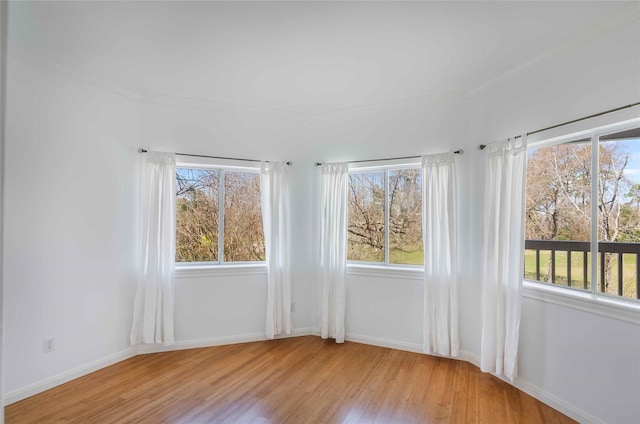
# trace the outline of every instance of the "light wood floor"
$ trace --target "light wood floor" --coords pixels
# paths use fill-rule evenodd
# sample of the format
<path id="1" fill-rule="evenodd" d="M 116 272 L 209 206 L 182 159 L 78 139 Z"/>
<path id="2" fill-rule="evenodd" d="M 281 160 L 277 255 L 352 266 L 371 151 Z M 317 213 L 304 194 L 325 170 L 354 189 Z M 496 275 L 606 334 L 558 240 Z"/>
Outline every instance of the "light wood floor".
<path id="1" fill-rule="evenodd" d="M 6 407 L 7 423 L 230 423 L 468 423 L 568 423 L 572 420 L 491 375 L 481 373 L 475 366 L 464 362 L 349 342 L 341 345 L 312 336 L 306 337 L 143 355 L 124 361 Z"/>

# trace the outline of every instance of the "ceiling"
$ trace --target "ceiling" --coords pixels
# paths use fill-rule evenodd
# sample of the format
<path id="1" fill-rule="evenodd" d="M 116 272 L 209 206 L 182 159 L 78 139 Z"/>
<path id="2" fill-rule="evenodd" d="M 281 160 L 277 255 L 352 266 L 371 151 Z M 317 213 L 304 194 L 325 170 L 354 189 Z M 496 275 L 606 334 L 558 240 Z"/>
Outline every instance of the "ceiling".
<path id="1" fill-rule="evenodd" d="M 561 52 L 638 18 L 638 2 L 312 2 L 179 2 L 11 2 L 9 6 L 9 55 L 37 59 L 144 98 L 161 96 L 300 113 L 315 114 L 389 103 L 446 93 L 468 93 L 523 68 Z"/>

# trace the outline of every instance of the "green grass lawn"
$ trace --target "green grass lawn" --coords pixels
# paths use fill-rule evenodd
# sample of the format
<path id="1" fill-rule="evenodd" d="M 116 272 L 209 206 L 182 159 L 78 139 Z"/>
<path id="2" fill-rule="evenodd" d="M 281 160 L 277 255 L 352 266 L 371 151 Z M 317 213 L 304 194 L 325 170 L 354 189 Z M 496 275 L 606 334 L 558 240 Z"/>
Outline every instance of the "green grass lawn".
<path id="1" fill-rule="evenodd" d="M 404 250 L 395 248 L 391 248 L 389 252 L 389 260 L 391 264 L 420 265 L 424 264 L 424 257 L 422 249 L 418 247 L 411 250 Z M 348 247 L 348 260 L 353 260 L 371 262 L 384 262 L 384 252 L 381 250 L 371 248 L 370 246 L 353 244 Z"/>
<path id="2" fill-rule="evenodd" d="M 421 265 L 425 264 L 424 263 L 424 255 L 422 249 L 407 251 L 409 250 L 391 249 L 389 252 L 389 258 L 391 263 L 396 264 Z"/>
<path id="3" fill-rule="evenodd" d="M 623 254 L 623 293 L 625 297 L 636 298 L 636 258 L 634 254 Z M 571 258 L 571 286 L 584 289 L 583 255 L 582 252 L 573 252 Z M 567 271 L 567 252 L 560 252 L 556 252 L 555 277 L 555 284 L 564 286 L 568 286 Z M 551 282 L 549 276 L 550 271 L 551 251 L 540 251 L 540 277 L 538 281 Z M 525 250 L 525 278 L 531 280 L 536 280 L 536 260 L 535 251 L 531 250 Z M 611 276 L 612 281 L 607 292 L 613 294 L 617 294 L 618 265 L 618 259 L 617 254 L 612 254 L 611 267 L 612 271 Z M 587 259 L 587 290 L 590 290 L 590 258 L 588 254 Z"/>

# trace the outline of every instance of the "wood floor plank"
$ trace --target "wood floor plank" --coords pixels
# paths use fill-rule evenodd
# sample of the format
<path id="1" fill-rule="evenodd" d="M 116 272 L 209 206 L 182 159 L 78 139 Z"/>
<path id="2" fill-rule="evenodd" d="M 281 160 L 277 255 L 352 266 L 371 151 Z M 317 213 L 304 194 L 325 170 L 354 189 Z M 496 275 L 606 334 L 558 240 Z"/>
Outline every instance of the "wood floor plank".
<path id="1" fill-rule="evenodd" d="M 482 373 L 474 366 L 466 362 L 348 342 L 340 345 L 310 336 L 296 338 L 142 355 L 116 364 L 6 407 L 5 420 L 9 424 L 54 423 L 131 423 L 140 424 L 255 423 L 485 423 L 572 423 L 572 420 L 493 376 Z"/>
<path id="2" fill-rule="evenodd" d="M 470 372 L 470 368 L 467 363 L 462 363 L 460 364 L 456 364 L 452 390 L 452 407 L 450 413 L 450 422 L 454 424 L 461 424 L 467 422 L 467 418 L 469 398 L 474 395 L 469 393 L 470 389 L 470 381 L 469 376 Z"/>

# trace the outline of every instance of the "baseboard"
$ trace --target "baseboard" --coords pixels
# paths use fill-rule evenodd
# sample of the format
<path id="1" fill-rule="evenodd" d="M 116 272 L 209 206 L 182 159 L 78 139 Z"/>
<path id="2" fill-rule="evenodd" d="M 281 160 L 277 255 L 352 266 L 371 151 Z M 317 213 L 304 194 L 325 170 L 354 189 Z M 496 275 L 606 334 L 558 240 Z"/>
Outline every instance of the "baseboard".
<path id="1" fill-rule="evenodd" d="M 418 353 L 422 353 L 422 344 L 411 343 L 394 340 L 380 338 L 350 333 L 345 333 L 345 341 L 349 341 L 359 343 L 388 348 Z"/>
<path id="2" fill-rule="evenodd" d="M 582 424 L 602 424 L 603 422 L 584 411 L 570 404 L 521 378 L 516 377 L 513 385 L 520 390 L 535 398 L 545 404 Z M 510 381 L 501 378 L 508 383 Z"/>
<path id="3" fill-rule="evenodd" d="M 135 348 L 128 348 L 126 350 L 113 354 L 77 368 L 70 370 L 17 390 L 5 394 L 3 398 L 4 405 L 6 406 L 70 381 L 119 362 L 130 358 L 136 356 L 136 352 Z"/>
<path id="4" fill-rule="evenodd" d="M 345 334 L 345 340 L 353 342 L 388 348 L 416 353 L 423 353 L 423 344 L 405 342 L 396 340 L 386 339 L 350 333 Z M 456 360 L 462 360 L 469 361 L 465 355 L 465 352 L 460 352 L 460 356 L 456 357 L 443 356 L 436 354 L 429 354 L 433 356 Z"/>
<path id="5" fill-rule="evenodd" d="M 137 354 L 146 354 L 180 350 L 209 347 L 233 344 L 237 344 L 244 343 L 269 340 L 262 331 L 262 333 L 253 333 L 241 335 L 192 340 L 178 341 L 169 346 L 155 345 L 139 345 L 136 350 Z M 292 334 L 276 336 L 275 339 L 306 336 L 315 334 L 315 329 L 311 327 L 293 329 Z"/>

